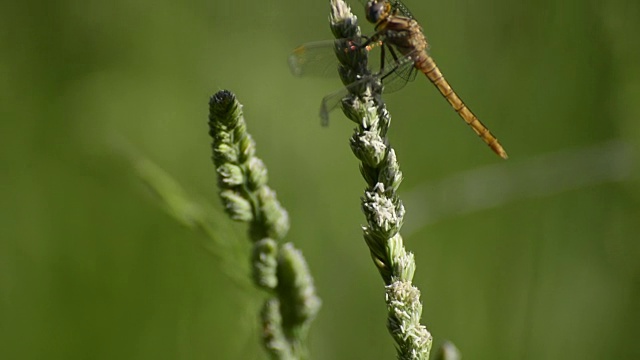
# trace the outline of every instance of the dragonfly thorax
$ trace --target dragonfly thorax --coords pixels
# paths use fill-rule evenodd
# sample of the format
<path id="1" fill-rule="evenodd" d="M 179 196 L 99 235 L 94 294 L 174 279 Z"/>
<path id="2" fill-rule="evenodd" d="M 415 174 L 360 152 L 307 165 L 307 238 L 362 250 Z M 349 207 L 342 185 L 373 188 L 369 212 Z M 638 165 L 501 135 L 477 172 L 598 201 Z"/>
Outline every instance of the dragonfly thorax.
<path id="1" fill-rule="evenodd" d="M 387 18 L 391 13 L 391 6 L 387 0 L 372 0 L 367 3 L 365 11 L 366 11 L 366 17 L 369 22 L 376 24 L 381 21 Z"/>

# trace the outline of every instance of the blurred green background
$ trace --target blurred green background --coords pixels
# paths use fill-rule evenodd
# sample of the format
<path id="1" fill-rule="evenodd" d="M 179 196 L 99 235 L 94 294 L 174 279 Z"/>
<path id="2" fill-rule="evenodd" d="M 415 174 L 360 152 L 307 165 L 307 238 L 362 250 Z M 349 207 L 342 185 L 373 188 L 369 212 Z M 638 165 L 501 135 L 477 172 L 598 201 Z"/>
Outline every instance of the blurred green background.
<path id="1" fill-rule="evenodd" d="M 140 182 L 121 149 L 135 149 L 174 176 L 194 198 L 219 208 L 206 125 L 209 96 L 222 88 L 234 91 L 243 104 L 249 128 L 270 171 L 270 183 L 291 216 L 290 240 L 305 253 L 324 304 L 309 337 L 313 359 L 395 359 L 393 343 L 386 331 L 383 286 L 361 237 L 359 199 L 365 186 L 347 143 L 354 126 L 335 111 L 330 128 L 320 128 L 317 113 L 321 97 L 341 86 L 338 79 L 297 79 L 289 73 L 286 59 L 299 43 L 330 38 L 327 1 L 63 1 L 3 1 L 0 5 L 0 296 L 0 359 L 265 359 L 259 344 L 257 318 L 261 294 L 225 275 L 228 271 L 246 274 L 244 226 L 223 226 L 224 238 L 241 245 L 223 251 L 226 262 L 212 256 L 207 238 L 179 225 Z M 637 0 L 585 1 L 463 1 L 406 1 L 431 42 L 431 53 L 459 94 L 500 139 L 512 158 L 503 162 L 471 133 L 427 80 L 420 77 L 402 91 L 384 97 L 394 118 L 389 135 L 406 176 L 400 193 L 407 206 L 405 242 L 418 261 L 415 282 L 423 294 L 424 320 L 438 345 L 446 339 L 454 341 L 466 359 L 640 359 L 640 195 L 638 166 L 640 138 L 640 4 Z M 355 13 L 364 20 L 362 5 L 352 2 Z M 237 259 L 239 270 L 224 268 Z"/>

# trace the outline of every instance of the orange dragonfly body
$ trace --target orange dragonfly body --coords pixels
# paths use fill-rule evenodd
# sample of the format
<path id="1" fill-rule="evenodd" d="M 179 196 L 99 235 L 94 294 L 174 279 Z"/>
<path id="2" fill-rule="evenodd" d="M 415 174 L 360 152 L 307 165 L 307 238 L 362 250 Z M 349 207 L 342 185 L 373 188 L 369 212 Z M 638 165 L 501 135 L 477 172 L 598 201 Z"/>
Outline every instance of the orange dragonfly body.
<path id="1" fill-rule="evenodd" d="M 367 20 L 375 24 L 376 34 L 371 38 L 376 41 L 380 40 L 395 47 L 403 56 L 412 61 L 416 69 L 425 74 L 428 78 L 462 118 L 485 143 L 497 154 L 504 159 L 508 157 L 506 152 L 497 139 L 489 130 L 470 110 L 452 88 L 439 69 L 435 62 L 427 52 L 428 44 L 421 27 L 408 11 L 402 15 L 404 7 L 401 3 L 394 7 L 388 0 L 372 0 L 367 3 L 366 8 Z"/>
<path id="2" fill-rule="evenodd" d="M 498 155 L 505 160 L 508 156 L 506 152 L 497 139 L 489 130 L 465 104 L 452 88 L 439 69 L 435 62 L 427 52 L 428 44 L 421 27 L 408 10 L 399 0 L 370 0 L 365 7 L 367 20 L 375 25 L 375 33 L 364 44 L 367 50 L 378 46 L 382 47 L 381 70 L 378 75 L 383 81 L 393 75 L 402 77 L 405 82 L 413 79 L 416 71 L 422 72 L 430 80 L 458 114 L 487 145 Z M 296 49 L 289 60 L 292 71 L 297 75 L 303 73 L 302 69 L 308 60 L 309 54 L 318 47 L 317 43 L 309 46 L 303 46 Z M 386 57 L 384 51 L 391 53 L 392 64 L 383 65 Z M 407 66 L 412 68 L 407 72 Z"/>

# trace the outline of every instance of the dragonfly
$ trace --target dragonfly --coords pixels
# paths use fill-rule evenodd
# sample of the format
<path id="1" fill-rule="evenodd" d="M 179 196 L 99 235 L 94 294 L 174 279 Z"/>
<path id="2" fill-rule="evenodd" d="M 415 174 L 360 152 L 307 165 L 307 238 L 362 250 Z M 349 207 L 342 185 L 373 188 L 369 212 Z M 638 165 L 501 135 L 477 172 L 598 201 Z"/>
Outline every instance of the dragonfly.
<path id="1" fill-rule="evenodd" d="M 385 88 L 385 92 L 389 92 L 388 84 L 393 84 L 393 90 L 398 90 L 408 82 L 413 80 L 418 72 L 423 73 L 471 129 L 501 158 L 507 159 L 508 155 L 497 139 L 460 98 L 446 79 L 428 52 L 429 45 L 420 25 L 405 5 L 399 0 L 369 0 L 365 6 L 366 19 L 374 25 L 374 34 L 368 37 L 363 37 L 363 41 L 358 45 L 347 46 L 345 52 L 351 49 L 368 50 L 380 48 L 380 71 L 374 76 L 381 80 Z M 331 54 L 335 60 L 333 50 L 336 43 L 333 41 L 309 43 L 295 49 L 288 59 L 292 73 L 299 76 L 309 73 L 324 72 L 337 60 L 327 61 L 329 57 L 322 54 Z M 348 88 L 358 84 L 354 83 L 339 91 L 324 98 L 320 117 L 328 117 L 328 111 L 337 106 L 342 94 L 346 93 Z M 370 79 L 362 79 L 355 82 L 370 81 Z M 353 44 L 353 41 L 345 40 L 346 44 Z"/>

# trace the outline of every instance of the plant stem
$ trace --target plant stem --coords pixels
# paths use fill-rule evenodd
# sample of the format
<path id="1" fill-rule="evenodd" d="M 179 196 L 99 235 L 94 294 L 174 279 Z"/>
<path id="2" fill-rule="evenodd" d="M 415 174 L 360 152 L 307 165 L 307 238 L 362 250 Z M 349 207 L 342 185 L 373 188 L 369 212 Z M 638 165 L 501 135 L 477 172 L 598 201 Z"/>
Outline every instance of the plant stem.
<path id="1" fill-rule="evenodd" d="M 267 171 L 263 162 L 255 156 L 255 144 L 248 132 L 241 109 L 242 107 L 231 92 L 224 90 L 215 94 L 210 100 L 209 131 L 212 138 L 213 161 L 216 167 L 221 198 L 228 214 L 234 220 L 249 223 L 249 236 L 253 244 L 251 259 L 254 284 L 268 293 L 261 313 L 263 345 L 273 360 L 293 360 L 307 358 L 305 343 L 310 325 L 319 310 L 321 303 L 315 292 L 312 278 L 302 253 L 290 243 L 279 244 L 289 230 L 288 215 L 276 198 L 275 192 L 267 186 Z"/>
<path id="2" fill-rule="evenodd" d="M 432 343 L 431 335 L 424 325 L 420 324 L 422 309 L 419 290 L 411 284 L 415 268 L 415 261 L 412 253 L 406 251 L 399 231 L 402 225 L 405 209 L 397 194 L 402 178 L 395 152 L 389 143 L 386 134 L 390 124 L 390 115 L 381 99 L 382 88 L 379 78 L 371 74 L 367 67 L 367 52 L 363 49 L 359 51 L 345 51 L 344 41 L 358 45 L 361 41 L 357 19 L 342 0 L 332 0 L 330 21 L 332 30 L 336 38 L 336 53 L 340 62 L 339 72 L 344 84 L 361 84 L 361 86 L 348 85 L 350 93 L 342 102 L 342 109 L 346 116 L 358 125 L 350 140 L 353 153 L 360 161 L 360 171 L 368 186 L 362 199 L 362 209 L 369 225 L 363 227 L 365 241 L 369 247 L 371 256 L 385 283 L 387 309 L 388 313 L 387 326 L 397 345 L 397 359 L 408 360 L 428 359 Z"/>

